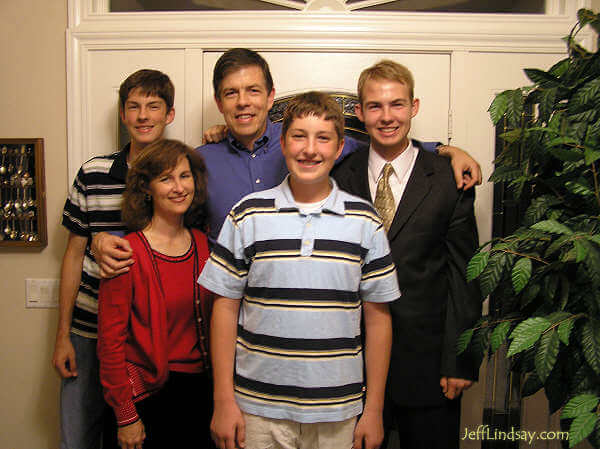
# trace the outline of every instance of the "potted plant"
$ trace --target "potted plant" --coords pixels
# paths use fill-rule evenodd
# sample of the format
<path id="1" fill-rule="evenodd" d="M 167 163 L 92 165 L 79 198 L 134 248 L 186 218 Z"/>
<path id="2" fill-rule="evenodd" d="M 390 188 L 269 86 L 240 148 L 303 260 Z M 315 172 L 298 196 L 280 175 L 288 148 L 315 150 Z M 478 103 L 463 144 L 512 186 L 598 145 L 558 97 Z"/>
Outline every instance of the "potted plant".
<path id="1" fill-rule="evenodd" d="M 512 371 L 522 375 L 522 396 L 529 396 L 544 387 L 551 413 L 561 410 L 562 425 L 569 430 L 569 447 L 573 446 L 587 438 L 594 447 L 600 448 L 600 69 L 600 52 L 591 53 L 576 43 L 575 36 L 586 24 L 600 32 L 600 16 L 589 10 L 578 11 L 578 23 L 566 39 L 569 56 L 546 71 L 535 69 L 524 70 L 533 86 L 505 91 L 496 96 L 489 109 L 494 125 L 504 119 L 508 130 L 501 136 L 506 146 L 495 162 L 496 168 L 489 181 L 507 183 L 514 196 L 527 206 L 518 229 L 510 235 L 492 240 L 480 248 L 468 265 L 467 276 L 470 281 L 479 278 L 483 296 L 493 295 L 497 307 L 491 315 L 483 316 L 475 327 L 464 332 L 458 340 L 458 352 L 470 351 L 481 358 L 506 345 Z"/>

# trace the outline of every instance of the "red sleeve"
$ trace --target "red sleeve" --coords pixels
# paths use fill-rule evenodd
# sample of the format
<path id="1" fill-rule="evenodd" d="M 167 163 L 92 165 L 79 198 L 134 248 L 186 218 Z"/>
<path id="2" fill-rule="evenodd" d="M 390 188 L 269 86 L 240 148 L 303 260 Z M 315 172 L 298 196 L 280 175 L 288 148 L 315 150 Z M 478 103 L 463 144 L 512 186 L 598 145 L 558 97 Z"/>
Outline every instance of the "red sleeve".
<path id="1" fill-rule="evenodd" d="M 98 326 L 98 356 L 100 363 L 100 380 L 103 387 L 105 401 L 114 409 L 118 425 L 121 426 L 133 423 L 139 419 L 133 400 L 133 393 L 126 367 L 126 342 L 129 328 L 133 287 L 131 271 L 114 278 L 101 281 L 100 286 L 98 303 L 99 307 Z"/>

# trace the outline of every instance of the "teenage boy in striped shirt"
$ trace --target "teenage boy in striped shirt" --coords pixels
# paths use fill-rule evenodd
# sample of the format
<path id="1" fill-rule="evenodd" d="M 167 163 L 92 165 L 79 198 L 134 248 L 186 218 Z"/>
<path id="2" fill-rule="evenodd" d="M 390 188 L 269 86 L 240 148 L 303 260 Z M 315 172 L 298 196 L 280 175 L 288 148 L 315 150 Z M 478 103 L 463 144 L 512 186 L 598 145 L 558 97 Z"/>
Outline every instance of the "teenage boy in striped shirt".
<path id="1" fill-rule="evenodd" d="M 339 449 L 377 449 L 383 438 L 382 410 L 392 335 L 388 303 L 400 297 L 395 269 L 382 223 L 370 203 L 339 190 L 329 174 L 343 147 L 343 116 L 336 102 L 325 93 L 309 92 L 292 99 L 284 115 L 281 137 L 281 147 L 290 174 L 279 186 L 246 196 L 234 206 L 226 220 L 199 282 L 220 296 L 214 304 L 211 331 L 215 409 L 211 426 L 214 440 L 221 449 L 263 449 L 267 447 Z M 364 317 L 365 336 L 364 351 L 361 339 L 361 310 Z M 363 365 L 366 369 L 366 396 L 363 410 Z"/>
<path id="2" fill-rule="evenodd" d="M 168 76 L 158 71 L 144 69 L 133 73 L 121 84 L 119 92 L 119 106 L 120 116 L 129 133 L 130 141 L 121 151 L 108 155 L 93 158 L 82 165 L 74 181 L 64 207 L 63 224 L 70 233 L 62 264 L 59 298 L 59 319 L 54 354 L 52 363 L 62 379 L 60 404 L 61 420 L 61 438 L 60 449 L 100 449 L 105 413 L 110 413 L 109 407 L 105 404 L 100 383 L 96 353 L 97 333 L 97 303 L 100 278 L 99 268 L 90 250 L 92 237 L 100 232 L 123 232 L 127 230 L 121 220 L 121 202 L 129 162 L 147 146 L 162 137 L 165 127 L 174 120 L 174 87 Z M 115 419 L 109 415 L 109 420 Z"/>

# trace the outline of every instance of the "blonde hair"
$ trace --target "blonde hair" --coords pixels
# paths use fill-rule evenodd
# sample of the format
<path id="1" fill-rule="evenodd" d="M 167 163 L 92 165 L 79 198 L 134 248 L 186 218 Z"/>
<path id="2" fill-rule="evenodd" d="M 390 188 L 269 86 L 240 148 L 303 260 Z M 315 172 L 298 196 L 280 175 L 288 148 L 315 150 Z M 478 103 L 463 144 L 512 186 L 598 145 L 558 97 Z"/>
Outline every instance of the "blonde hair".
<path id="1" fill-rule="evenodd" d="M 363 105 L 363 92 L 366 82 L 370 80 L 388 80 L 398 82 L 407 86 L 409 93 L 410 100 L 412 101 L 414 97 L 414 79 L 410 70 L 403 65 L 387 59 L 378 62 L 372 66 L 364 70 L 359 77 L 357 89 L 358 97 L 360 104 Z"/>

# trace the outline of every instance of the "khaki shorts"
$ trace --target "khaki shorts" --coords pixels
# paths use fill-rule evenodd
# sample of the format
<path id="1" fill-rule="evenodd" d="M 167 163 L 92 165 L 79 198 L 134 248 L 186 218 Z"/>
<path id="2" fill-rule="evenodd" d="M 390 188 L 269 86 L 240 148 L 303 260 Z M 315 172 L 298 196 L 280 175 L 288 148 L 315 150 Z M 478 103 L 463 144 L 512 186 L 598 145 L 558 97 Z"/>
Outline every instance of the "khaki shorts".
<path id="1" fill-rule="evenodd" d="M 351 449 L 353 445 L 353 436 L 357 417 L 338 422 L 308 423 L 299 423 L 294 421 L 268 418 L 243 413 L 245 421 L 245 449 Z"/>

